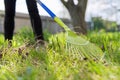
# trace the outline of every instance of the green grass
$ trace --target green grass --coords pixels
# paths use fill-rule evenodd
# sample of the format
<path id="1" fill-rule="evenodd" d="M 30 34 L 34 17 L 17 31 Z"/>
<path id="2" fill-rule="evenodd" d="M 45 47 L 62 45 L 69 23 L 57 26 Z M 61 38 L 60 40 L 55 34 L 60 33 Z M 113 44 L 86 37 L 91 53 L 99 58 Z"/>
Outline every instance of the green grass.
<path id="1" fill-rule="evenodd" d="M 0 42 L 1 52 L 3 55 L 1 59 L 0 57 L 0 80 L 119 80 L 120 78 L 120 66 L 119 68 L 120 60 L 120 33 L 116 32 L 115 33 L 111 33 L 99 32 L 101 33 L 90 32 L 87 36 L 88 39 L 92 42 L 99 46 L 103 51 L 105 54 L 105 58 L 104 56 L 105 62 L 97 62 L 86 60 L 81 60 L 78 58 L 73 57 L 68 55 L 69 53 L 66 52 L 65 34 L 64 33 L 60 33 L 55 35 L 50 35 L 49 33 L 45 32 L 45 38 L 47 42 L 48 43 L 46 48 L 40 48 L 39 51 L 37 50 L 33 47 L 32 46 L 35 43 L 33 34 L 32 33 L 30 30 L 22 29 L 19 34 L 14 35 L 13 44 L 14 45 L 10 48 L 7 47 L 7 42 L 4 42 L 3 35 L 0 35 Z M 26 43 L 31 43 L 31 46 L 27 47 L 22 52 L 18 51 L 18 50 L 20 46 L 25 44 Z M 26 53 L 29 53 L 27 56 Z"/>

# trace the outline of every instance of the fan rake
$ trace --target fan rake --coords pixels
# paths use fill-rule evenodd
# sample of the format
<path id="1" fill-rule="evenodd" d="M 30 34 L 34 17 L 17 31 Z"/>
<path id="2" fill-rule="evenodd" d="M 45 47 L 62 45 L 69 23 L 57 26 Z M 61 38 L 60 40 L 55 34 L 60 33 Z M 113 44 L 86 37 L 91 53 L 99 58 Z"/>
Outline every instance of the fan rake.
<path id="1" fill-rule="evenodd" d="M 37 0 L 37 1 L 42 8 L 53 18 L 55 22 L 57 22 L 60 26 L 61 27 L 66 31 L 66 50 L 69 54 L 70 55 L 77 57 L 81 59 L 87 60 L 85 59 L 94 60 L 101 60 L 103 56 L 103 53 L 101 49 L 94 44 L 83 38 L 84 37 L 79 36 L 73 31 L 69 28 L 68 27 L 68 26 L 64 24 L 62 20 L 55 15 L 48 7 L 39 0 Z"/>

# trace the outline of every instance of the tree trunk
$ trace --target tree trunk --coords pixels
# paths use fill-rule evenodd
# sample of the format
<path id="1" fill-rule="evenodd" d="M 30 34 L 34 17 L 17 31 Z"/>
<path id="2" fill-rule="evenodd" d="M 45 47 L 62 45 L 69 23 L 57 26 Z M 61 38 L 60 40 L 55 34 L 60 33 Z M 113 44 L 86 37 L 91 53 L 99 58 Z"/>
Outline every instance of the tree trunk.
<path id="1" fill-rule="evenodd" d="M 85 34 L 87 33 L 87 28 L 85 20 L 85 15 L 87 3 L 87 0 L 79 0 L 79 2 L 76 6 L 73 1 L 74 0 L 68 0 L 68 2 L 67 2 L 63 0 L 61 0 L 62 2 L 68 10 L 70 14 L 72 22 L 75 32 Z"/>

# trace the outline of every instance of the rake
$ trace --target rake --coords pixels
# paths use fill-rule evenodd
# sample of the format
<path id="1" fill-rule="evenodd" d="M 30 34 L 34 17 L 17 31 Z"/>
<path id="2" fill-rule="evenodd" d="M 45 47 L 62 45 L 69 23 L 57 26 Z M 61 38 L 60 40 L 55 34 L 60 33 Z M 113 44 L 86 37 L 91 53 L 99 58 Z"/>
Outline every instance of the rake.
<path id="1" fill-rule="evenodd" d="M 39 0 L 36 0 L 41 7 L 53 18 L 51 19 L 55 19 L 53 20 L 61 26 L 59 27 L 61 27 L 65 30 L 66 34 L 66 49 L 68 53 L 71 53 L 71 55 L 79 58 L 82 59 L 87 60 L 85 59 L 94 60 L 101 60 L 103 56 L 103 53 L 101 49 L 92 43 L 80 36 L 79 36 L 66 25 L 65 25 L 63 21 L 54 14 L 46 5 Z"/>

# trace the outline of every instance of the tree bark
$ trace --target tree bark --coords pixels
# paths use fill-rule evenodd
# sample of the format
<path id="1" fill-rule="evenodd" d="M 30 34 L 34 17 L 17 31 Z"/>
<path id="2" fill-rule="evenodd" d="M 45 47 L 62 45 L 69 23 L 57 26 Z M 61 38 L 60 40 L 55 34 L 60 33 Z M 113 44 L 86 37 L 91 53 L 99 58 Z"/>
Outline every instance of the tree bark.
<path id="1" fill-rule="evenodd" d="M 61 1 L 65 6 L 69 12 L 71 17 L 72 22 L 75 32 L 85 34 L 87 33 L 87 28 L 85 20 L 85 14 L 87 5 L 87 1 L 89 0 L 78 0 L 78 4 L 74 4 L 74 1 L 73 0 L 69 0 L 67 1 L 61 0 Z"/>

